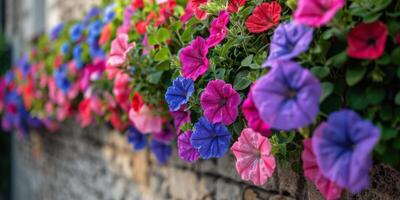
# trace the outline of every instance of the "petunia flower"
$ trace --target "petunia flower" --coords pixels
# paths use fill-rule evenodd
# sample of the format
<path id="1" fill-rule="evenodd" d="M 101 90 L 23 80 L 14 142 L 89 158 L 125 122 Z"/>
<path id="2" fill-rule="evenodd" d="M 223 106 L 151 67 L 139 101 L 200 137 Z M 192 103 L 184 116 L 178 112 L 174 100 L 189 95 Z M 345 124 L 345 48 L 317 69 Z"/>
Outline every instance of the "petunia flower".
<path id="1" fill-rule="evenodd" d="M 173 140 L 175 135 L 174 134 L 172 130 L 172 126 L 171 128 L 170 125 L 167 125 L 167 127 L 159 132 L 157 132 L 153 133 L 153 139 L 164 143 L 168 143 L 172 141 Z"/>
<path id="2" fill-rule="evenodd" d="M 51 31 L 50 35 L 50 39 L 53 41 L 57 39 L 60 35 L 60 34 L 63 30 L 64 26 L 64 23 L 60 23 L 58 24 L 54 27 L 53 28 Z"/>
<path id="3" fill-rule="evenodd" d="M 116 14 L 115 13 L 116 4 L 114 3 L 109 5 L 104 9 L 103 20 L 106 23 L 110 23 L 114 19 Z"/>
<path id="4" fill-rule="evenodd" d="M 380 136 L 380 131 L 371 122 L 362 120 L 358 114 L 350 110 L 342 110 L 330 114 L 326 123 L 321 123 L 314 132 L 312 139 L 312 144 L 318 165 L 323 175 L 341 187 L 346 188 L 353 193 L 359 193 L 369 185 L 369 178 L 368 174 L 372 164 L 371 153 Z"/>
<path id="5" fill-rule="evenodd" d="M 182 106 L 179 110 L 171 112 L 170 113 L 174 120 L 174 126 L 176 130 L 176 133 L 179 134 L 180 132 L 180 128 L 186 123 L 190 123 L 191 120 L 190 115 L 190 111 L 188 110 L 186 110 L 185 106 Z"/>
<path id="6" fill-rule="evenodd" d="M 228 5 L 228 12 L 232 13 L 236 13 L 238 12 L 240 7 L 244 6 L 246 2 L 246 0 L 229 0 Z"/>
<path id="7" fill-rule="evenodd" d="M 139 111 L 144 104 L 144 102 L 142 96 L 137 92 L 135 92 L 132 98 L 132 100 L 131 107 L 135 110 L 133 111 L 139 112 Z"/>
<path id="8" fill-rule="evenodd" d="M 400 31 L 397 35 L 396 40 L 397 44 L 399 44 L 400 46 Z"/>
<path id="9" fill-rule="evenodd" d="M 232 145 L 231 150 L 236 158 L 236 169 L 239 174 L 243 180 L 250 181 L 256 185 L 262 185 L 266 183 L 269 177 L 271 177 L 275 169 L 276 165 L 275 159 L 271 153 L 271 144 L 267 138 L 263 136 L 259 133 L 249 128 L 247 128 L 242 131 L 240 136 L 236 142 Z"/>
<path id="10" fill-rule="evenodd" d="M 301 155 L 301 156 L 303 163 L 304 176 L 310 180 L 324 196 L 327 200 L 332 200 L 339 199 L 341 195 L 342 189 L 342 188 L 338 186 L 338 185 L 331 181 L 322 174 L 317 162 L 316 159 L 312 146 L 312 142 L 311 139 L 306 139 L 303 141 L 304 147 L 304 149 Z"/>
<path id="11" fill-rule="evenodd" d="M 168 88 L 165 94 L 165 99 L 168 104 L 170 111 L 177 111 L 180 107 L 188 102 L 194 91 L 194 84 L 192 79 L 188 78 L 184 78 L 180 76 L 173 81 L 173 85 L 169 87 Z"/>
<path id="12" fill-rule="evenodd" d="M 128 35 L 124 34 L 123 34 L 116 36 L 118 37 L 114 39 L 111 44 L 111 48 L 108 60 L 107 61 L 107 65 L 111 66 L 112 67 L 118 67 L 124 65 L 124 64 L 127 60 L 128 54 L 131 49 L 135 47 L 135 43 L 128 43 Z"/>
<path id="13" fill-rule="evenodd" d="M 207 4 L 207 0 L 191 0 L 189 1 L 195 16 L 198 20 L 204 20 L 207 16 L 207 12 L 203 10 L 200 8 L 202 5 L 206 5 Z"/>
<path id="14" fill-rule="evenodd" d="M 192 135 L 192 132 L 190 131 L 186 131 L 178 136 L 178 139 L 177 144 L 179 157 L 183 160 L 189 163 L 191 163 L 198 160 L 200 156 L 200 155 L 199 151 L 192 146 L 190 142 L 190 139 Z"/>
<path id="15" fill-rule="evenodd" d="M 128 129 L 128 135 L 127 133 L 128 143 L 130 143 L 132 146 L 133 150 L 137 151 L 142 150 L 146 147 L 147 143 L 147 135 L 143 134 L 137 130 L 134 126 L 129 126 Z"/>
<path id="16" fill-rule="evenodd" d="M 69 32 L 71 40 L 74 42 L 78 41 L 81 37 L 83 33 L 84 29 L 84 27 L 81 23 L 77 23 L 75 24 L 70 28 L 70 32 Z"/>
<path id="17" fill-rule="evenodd" d="M 127 121 L 122 119 L 122 115 L 123 117 L 121 110 L 117 108 L 111 108 L 110 111 L 111 115 L 109 116 L 109 120 L 114 129 L 115 129 L 122 133 L 128 126 L 128 125 Z"/>
<path id="18" fill-rule="evenodd" d="M 271 134 L 271 131 L 269 125 L 262 120 L 258 111 L 254 104 L 252 88 L 251 88 L 246 99 L 244 101 L 242 105 L 242 111 L 245 118 L 247 122 L 249 128 L 250 128 L 257 132 L 262 133 L 260 134 L 268 138 Z"/>
<path id="19" fill-rule="evenodd" d="M 231 84 L 227 84 L 222 80 L 214 80 L 209 82 L 200 97 L 200 103 L 202 108 L 204 112 L 204 116 L 213 123 L 222 123 L 226 125 L 232 124 L 236 119 L 238 115 L 238 107 L 241 101 L 240 96 L 237 91 L 235 91 Z"/>
<path id="20" fill-rule="evenodd" d="M 263 64 L 262 67 L 272 66 L 273 63 L 277 61 L 282 61 L 289 60 L 308 50 L 308 49 L 313 37 L 313 29 L 304 25 L 296 23 L 291 21 L 292 22 L 285 22 L 280 24 L 275 30 L 271 43 L 269 52 L 269 56 Z"/>
<path id="21" fill-rule="evenodd" d="M 253 99 L 261 117 L 272 128 L 282 130 L 288 130 L 301 128 L 310 124 L 313 122 L 319 111 L 319 101 L 321 94 L 321 89 L 319 81 L 307 69 L 303 69 L 299 64 L 291 61 L 281 61 L 276 63 L 272 70 L 258 80 L 254 86 L 253 95 Z"/>
<path id="22" fill-rule="evenodd" d="M 189 1 L 188 2 L 186 5 L 184 13 L 180 18 L 180 19 L 183 24 L 187 24 L 186 23 L 189 19 L 193 17 L 194 13 L 193 9 L 192 8 L 192 3 L 193 2 Z"/>
<path id="23" fill-rule="evenodd" d="M 110 40 L 112 28 L 112 24 L 110 23 L 104 26 L 99 39 L 98 42 L 99 45 L 101 46 L 105 44 Z"/>
<path id="24" fill-rule="evenodd" d="M 58 88 L 65 93 L 69 90 L 71 86 L 71 82 L 68 80 L 67 71 L 67 67 L 68 66 L 64 65 L 63 66 L 59 68 L 54 71 L 54 77 L 55 83 Z"/>
<path id="25" fill-rule="evenodd" d="M 207 38 L 207 42 L 208 48 L 211 48 L 221 43 L 221 42 L 226 36 L 227 27 L 226 27 L 229 22 L 229 13 L 226 11 L 224 10 L 219 13 L 219 14 L 212 22 L 210 27 L 210 36 Z"/>
<path id="26" fill-rule="evenodd" d="M 319 27 L 326 24 L 330 22 L 335 15 L 337 11 L 341 9 L 345 4 L 345 0 L 299 0 L 298 3 L 297 8 L 294 14 L 294 20 L 299 23 L 305 24 L 314 27 Z"/>
<path id="27" fill-rule="evenodd" d="M 355 28 L 352 29 L 348 35 L 347 42 L 348 44 L 347 53 L 350 57 L 362 59 L 376 59 L 382 56 L 384 52 L 386 42 L 388 33 L 388 28 L 382 21 L 378 21 L 368 24 L 362 23 L 358 24 Z"/>
<path id="28" fill-rule="evenodd" d="M 131 106 L 131 102 L 129 98 L 131 93 L 131 86 L 130 88 L 131 79 L 128 74 L 124 73 L 118 73 L 115 78 L 113 88 L 113 93 L 115 97 L 116 102 L 120 105 L 122 109 L 128 112 Z"/>
<path id="29" fill-rule="evenodd" d="M 171 146 L 162 142 L 156 141 L 158 140 L 153 140 L 150 147 L 151 151 L 159 163 L 163 164 L 167 164 L 166 163 L 168 159 L 172 154 L 172 150 Z"/>
<path id="30" fill-rule="evenodd" d="M 144 0 L 132 0 L 131 7 L 135 10 L 141 8 L 145 7 L 144 6 Z"/>
<path id="31" fill-rule="evenodd" d="M 160 132 L 162 128 L 162 121 L 161 117 L 155 115 L 150 107 L 146 105 L 144 105 L 140 108 L 139 112 L 137 112 L 132 108 L 130 109 L 129 114 L 129 118 L 134 124 L 137 129 L 141 132 L 145 134 Z"/>
<path id="32" fill-rule="evenodd" d="M 227 128 L 227 127 L 222 124 L 218 123 L 217 124 L 213 124 L 203 117 L 201 117 L 198 122 L 194 125 L 195 129 L 192 134 L 191 139 L 191 145 L 195 148 L 199 150 L 201 158 L 205 159 L 216 158 L 220 158 L 225 154 L 229 147 L 231 138 L 231 134 Z"/>
<path id="33" fill-rule="evenodd" d="M 182 49 L 180 55 L 180 60 L 182 64 L 182 76 L 186 78 L 190 78 L 195 81 L 200 76 L 206 73 L 207 69 L 208 71 L 209 64 L 208 57 L 207 59 L 208 48 L 206 40 L 199 36 L 190 44 L 190 45 Z"/>
<path id="34" fill-rule="evenodd" d="M 279 23 L 280 18 L 281 8 L 280 4 L 278 2 L 272 1 L 274 2 L 266 3 L 262 3 L 255 8 L 252 14 L 246 21 L 246 26 L 251 33 L 260 33 L 266 31 Z"/>
<path id="35" fill-rule="evenodd" d="M 79 120 L 81 127 L 86 127 L 90 125 L 92 121 L 92 115 L 91 108 L 90 104 L 91 104 L 90 98 L 85 98 L 87 99 L 83 99 L 79 104 L 78 109 L 78 114 Z"/>

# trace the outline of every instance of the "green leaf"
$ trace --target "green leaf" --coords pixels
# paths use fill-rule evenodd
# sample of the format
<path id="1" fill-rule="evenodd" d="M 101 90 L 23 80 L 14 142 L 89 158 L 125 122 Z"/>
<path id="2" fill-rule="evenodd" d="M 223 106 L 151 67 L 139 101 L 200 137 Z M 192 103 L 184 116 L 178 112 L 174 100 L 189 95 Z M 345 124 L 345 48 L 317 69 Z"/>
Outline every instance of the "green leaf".
<path id="1" fill-rule="evenodd" d="M 347 92 L 346 96 L 347 98 L 347 104 L 351 107 L 358 110 L 361 110 L 366 108 L 368 104 L 368 101 L 365 100 L 365 93 L 362 89 L 358 88 L 350 88 Z"/>
<path id="2" fill-rule="evenodd" d="M 169 59 L 169 51 L 168 47 L 164 47 L 160 49 L 159 49 L 157 53 L 155 55 L 154 59 L 157 61 L 164 61 Z"/>
<path id="3" fill-rule="evenodd" d="M 334 89 L 334 85 L 332 83 L 328 82 L 325 82 L 321 83 L 322 90 L 322 94 L 320 98 L 320 102 L 323 102 L 331 93 L 332 95 L 332 93 Z"/>
<path id="4" fill-rule="evenodd" d="M 253 63 L 252 62 L 254 56 L 255 55 L 251 54 L 245 58 L 241 61 L 241 66 L 249 66 Z"/>
<path id="5" fill-rule="evenodd" d="M 153 84 L 158 84 L 160 80 L 163 73 L 163 71 L 158 71 L 160 72 L 155 72 L 148 75 L 147 77 L 147 81 Z"/>
<path id="6" fill-rule="evenodd" d="M 400 47 L 398 47 L 392 51 L 391 56 L 391 60 L 393 63 L 394 64 L 399 67 L 398 69 L 399 71 L 400 65 Z M 398 77 L 400 77 L 400 75 L 398 72 Z"/>
<path id="7" fill-rule="evenodd" d="M 148 44 L 150 45 L 154 45 L 158 44 L 158 41 L 156 35 L 150 35 L 148 38 Z"/>
<path id="8" fill-rule="evenodd" d="M 166 42 L 169 38 L 170 40 L 170 31 L 168 29 L 164 28 L 159 28 L 161 29 L 158 29 L 156 33 L 158 42 L 163 43 L 161 42 Z"/>
<path id="9" fill-rule="evenodd" d="M 366 90 L 366 96 L 369 103 L 372 104 L 376 105 L 380 103 L 381 103 L 385 96 L 385 90 L 383 88 L 373 87 L 368 87 Z"/>
<path id="10" fill-rule="evenodd" d="M 364 76 L 367 70 L 367 68 L 362 66 L 353 66 L 348 68 L 346 72 L 346 81 L 349 86 L 352 86 L 358 83 Z"/>
<path id="11" fill-rule="evenodd" d="M 329 75 L 330 71 L 331 70 L 327 67 L 315 67 L 311 68 L 312 75 L 313 74 L 317 77 L 321 79 Z"/>
<path id="12" fill-rule="evenodd" d="M 382 130 L 382 138 L 383 140 L 387 140 L 391 139 L 396 138 L 396 137 L 398 133 L 396 130 L 396 129 L 388 127 L 383 127 Z"/>
<path id="13" fill-rule="evenodd" d="M 347 61 L 348 57 L 347 56 L 347 52 L 345 51 L 341 51 L 343 52 L 339 53 L 332 57 L 327 60 L 326 65 L 327 66 L 333 66 L 337 68 L 341 68 L 343 64 Z"/>
<path id="14" fill-rule="evenodd" d="M 395 103 L 396 105 L 400 105 L 400 91 L 398 92 L 397 93 L 395 97 Z"/>
<path id="15" fill-rule="evenodd" d="M 234 88 L 239 91 L 247 88 L 252 82 L 248 77 L 249 73 L 247 70 L 243 70 L 245 71 L 240 71 L 236 76 L 233 84 Z"/>

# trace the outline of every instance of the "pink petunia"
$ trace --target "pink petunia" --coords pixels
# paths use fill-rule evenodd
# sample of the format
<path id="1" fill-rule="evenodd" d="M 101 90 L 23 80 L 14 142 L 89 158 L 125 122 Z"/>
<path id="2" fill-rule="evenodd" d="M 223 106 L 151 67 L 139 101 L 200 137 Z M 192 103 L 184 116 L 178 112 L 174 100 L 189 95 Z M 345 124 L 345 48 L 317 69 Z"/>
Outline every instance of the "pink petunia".
<path id="1" fill-rule="evenodd" d="M 190 45 L 182 49 L 180 55 L 180 60 L 182 64 L 182 76 L 186 78 L 190 78 L 195 81 L 200 76 L 204 74 L 205 74 L 208 69 L 209 65 L 209 62 L 207 57 L 208 49 L 206 40 L 199 36 L 195 40 L 194 39 Z"/>
<path id="2" fill-rule="evenodd" d="M 271 145 L 269 139 L 263 136 L 259 133 L 249 128 L 247 128 L 242 131 L 240 136 L 236 142 L 232 145 L 231 150 L 236 158 L 236 169 L 239 174 L 243 180 L 250 181 L 256 185 L 262 185 L 267 182 L 268 178 L 271 177 L 275 169 L 276 165 L 275 159 L 271 153 Z"/>
<path id="3" fill-rule="evenodd" d="M 189 19 L 193 17 L 194 13 L 194 12 L 192 8 L 192 3 L 190 0 L 186 5 L 185 11 L 183 15 L 180 18 L 180 19 L 183 24 L 187 24 L 186 23 Z"/>
<path id="4" fill-rule="evenodd" d="M 207 37 L 207 41 L 208 49 L 217 45 L 226 37 L 227 27 L 226 27 L 229 22 L 229 13 L 226 11 L 224 10 L 219 13 L 219 16 L 212 21 L 210 31 L 210 35 L 208 39 Z"/>
<path id="5" fill-rule="evenodd" d="M 182 134 L 178 136 L 177 147 L 178 145 L 178 153 L 180 158 L 185 161 L 189 163 L 191 163 L 198 160 L 200 156 L 200 154 L 198 150 L 192 146 L 190 140 L 192 133 L 191 131 L 187 131 Z"/>
<path id="6" fill-rule="evenodd" d="M 326 24 L 330 22 L 335 15 L 337 11 L 341 9 L 345 4 L 345 0 L 299 0 L 297 8 L 294 14 L 294 20 L 299 23 L 305 24 L 314 27 L 319 27 Z"/>
<path id="7" fill-rule="evenodd" d="M 132 108 L 130 109 L 129 114 L 129 118 L 131 121 L 139 131 L 145 134 L 154 133 L 160 132 L 162 128 L 162 121 L 161 117 L 155 115 L 150 107 L 145 104 L 140 108 L 139 112 L 136 111 Z"/>
<path id="8" fill-rule="evenodd" d="M 135 43 L 128 43 L 128 35 L 124 34 L 120 34 L 113 41 L 112 40 L 110 53 L 107 61 L 107 65 L 113 67 L 118 67 L 124 65 L 126 61 L 128 56 L 128 52 L 135 47 Z"/>
<path id="9" fill-rule="evenodd" d="M 307 178 L 315 184 L 317 188 L 324 196 L 327 200 L 332 200 L 339 199 L 341 195 L 342 189 L 342 188 L 337 185 L 333 182 L 328 179 L 324 176 L 323 175 L 320 170 L 312 147 L 312 143 L 311 139 L 306 139 L 303 141 L 304 147 L 304 149 L 301 156 L 303 163 L 303 168 L 305 177 Z"/>
<path id="10" fill-rule="evenodd" d="M 122 111 L 117 108 L 114 108 L 110 109 L 111 114 L 109 118 L 109 120 L 113 127 L 120 132 L 123 132 L 128 126 L 129 125 L 126 120 L 123 120 L 122 117 L 123 116 L 121 112 Z"/>
<path id="11" fill-rule="evenodd" d="M 369 24 L 361 23 L 359 24 L 349 32 L 347 40 L 348 45 L 347 52 L 348 55 L 353 58 L 366 59 L 376 59 L 382 56 L 384 52 L 386 42 L 388 33 L 388 28 L 382 21 L 377 21 Z"/>
<path id="12" fill-rule="evenodd" d="M 222 80 L 213 80 L 208 83 L 203 93 L 201 94 L 200 101 L 201 106 L 204 112 L 204 116 L 213 123 L 222 123 L 226 125 L 232 124 L 236 119 L 238 115 L 238 107 L 241 101 L 240 96 L 237 91 L 235 91 L 231 84 L 227 84 Z"/>
<path id="13" fill-rule="evenodd" d="M 242 105 L 242 111 L 244 116 L 247 121 L 249 129 L 250 128 L 251 128 L 256 131 L 261 133 L 263 136 L 268 137 L 271 135 L 271 131 L 269 125 L 262 120 L 258 111 L 253 101 L 253 97 L 252 90 L 250 90 L 247 97 L 244 101 Z"/>
<path id="14" fill-rule="evenodd" d="M 204 20 L 207 16 L 207 12 L 203 10 L 200 8 L 202 5 L 206 5 L 207 4 L 207 0 L 190 0 L 190 4 L 192 8 L 192 12 L 193 11 L 196 18 L 200 20 Z"/>
<path id="15" fill-rule="evenodd" d="M 90 104 L 91 103 L 89 98 L 85 99 L 84 99 L 79 103 L 78 112 L 79 116 L 78 116 L 81 127 L 86 127 L 90 125 L 92 121 L 91 107 Z"/>
<path id="16" fill-rule="evenodd" d="M 129 99 L 131 91 L 130 85 L 131 79 L 128 74 L 124 73 L 120 73 L 119 75 L 118 73 L 114 81 L 113 93 L 115 97 L 116 102 L 121 106 L 121 108 L 127 112 L 129 109 L 131 105 L 130 99 Z"/>

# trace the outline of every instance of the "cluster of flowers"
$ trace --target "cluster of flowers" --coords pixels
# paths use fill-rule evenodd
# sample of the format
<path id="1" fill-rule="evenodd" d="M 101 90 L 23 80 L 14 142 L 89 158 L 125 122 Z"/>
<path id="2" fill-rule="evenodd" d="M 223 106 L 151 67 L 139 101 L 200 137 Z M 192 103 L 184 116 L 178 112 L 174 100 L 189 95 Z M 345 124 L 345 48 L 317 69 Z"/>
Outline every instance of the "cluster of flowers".
<path id="1" fill-rule="evenodd" d="M 159 163 L 166 163 L 172 152 L 171 146 L 176 138 L 179 158 L 190 163 L 200 159 L 220 158 L 230 150 L 236 158 L 236 168 L 242 179 L 258 185 L 264 185 L 276 168 L 279 148 L 274 138 L 283 133 L 298 135 L 298 143 L 303 145 L 301 156 L 304 173 L 316 186 L 327 199 L 339 199 L 343 188 L 357 194 L 369 185 L 368 173 L 372 165 L 371 153 L 380 138 L 380 129 L 354 111 L 346 108 L 332 111 L 329 115 L 320 111 L 320 103 L 328 94 L 329 87 L 323 87 L 318 76 L 302 64 L 308 64 L 306 57 L 317 31 L 329 26 L 336 27 L 335 18 L 343 17 L 344 13 L 338 14 L 346 5 L 346 0 L 310 0 L 288 1 L 287 5 L 274 1 L 259 3 L 243 0 L 218 1 L 190 0 L 184 9 L 173 0 L 134 0 L 130 2 L 117 2 L 102 9 L 94 8 L 80 22 L 58 25 L 49 36 L 39 41 L 37 46 L 0 80 L 0 108 L 3 112 L 2 123 L 3 129 L 14 130 L 22 136 L 28 133 L 29 127 L 40 128 L 56 131 L 60 122 L 75 116 L 83 127 L 100 122 L 107 122 L 120 132 L 128 131 L 128 140 L 135 150 L 145 149 L 150 139 L 150 148 Z M 359 22 L 348 27 L 346 56 L 355 59 L 376 60 L 383 56 L 390 32 L 379 16 L 368 22 Z M 256 56 L 265 58 L 265 54 L 247 56 L 246 44 L 234 44 L 256 38 L 258 43 L 270 30 L 273 34 L 270 42 L 263 44 L 259 50 L 268 47 L 268 57 L 261 63 L 257 63 Z M 249 84 L 240 84 L 227 73 L 240 66 L 218 67 L 228 60 L 222 56 L 230 54 L 232 62 L 241 61 L 240 67 L 248 67 L 255 72 L 254 82 L 240 76 L 238 80 Z M 236 51 L 242 51 L 246 58 L 236 57 Z M 394 37 L 394 43 L 400 43 L 400 33 Z M 248 35 L 234 35 L 240 32 Z"/>

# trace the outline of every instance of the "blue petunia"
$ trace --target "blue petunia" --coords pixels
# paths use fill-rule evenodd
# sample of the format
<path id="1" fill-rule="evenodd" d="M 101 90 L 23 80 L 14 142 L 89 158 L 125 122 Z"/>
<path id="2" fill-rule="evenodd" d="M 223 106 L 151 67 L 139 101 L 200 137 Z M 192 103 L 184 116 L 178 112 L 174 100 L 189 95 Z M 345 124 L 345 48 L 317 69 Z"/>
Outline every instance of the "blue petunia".
<path id="1" fill-rule="evenodd" d="M 106 23 L 108 23 L 112 21 L 115 17 L 115 13 L 114 8 L 115 10 L 115 4 L 112 4 L 108 6 L 104 9 L 104 16 L 103 21 Z"/>
<path id="2" fill-rule="evenodd" d="M 374 126 L 371 122 L 361 119 L 359 115 L 353 111 L 349 110 L 342 110 L 330 114 L 326 123 L 321 123 L 317 129 L 314 132 L 312 139 L 313 149 L 320 169 L 323 175 L 341 187 L 349 189 L 353 193 L 357 193 L 369 186 L 369 179 L 368 174 L 372 165 L 371 153 L 380 136 L 380 132 L 378 128 Z"/>
<path id="3" fill-rule="evenodd" d="M 131 126 L 128 129 L 128 142 L 133 146 L 133 150 L 137 151 L 142 150 L 146 147 L 147 143 L 147 135 L 143 134 L 136 129 L 135 127 Z"/>
<path id="4" fill-rule="evenodd" d="M 73 52 L 73 57 L 76 63 L 77 68 L 80 69 L 83 67 L 83 63 L 81 57 L 81 55 L 83 51 L 83 49 L 81 45 L 78 45 L 74 47 Z"/>
<path id="5" fill-rule="evenodd" d="M 93 7 L 93 9 L 92 7 L 84 18 L 83 20 L 83 24 L 86 24 L 84 25 L 88 24 L 89 21 L 94 17 L 95 17 L 100 14 L 101 10 L 101 9 L 97 7 Z"/>
<path id="6" fill-rule="evenodd" d="M 68 54 L 70 47 L 70 46 L 69 42 L 64 42 L 61 47 L 61 53 L 65 55 Z"/>
<path id="7" fill-rule="evenodd" d="M 227 128 L 227 127 L 220 123 L 213 124 L 203 117 L 201 117 L 199 121 L 195 124 L 195 129 L 191 137 L 191 143 L 193 147 L 199 150 L 200 154 L 203 159 L 216 158 L 220 158 L 225 154 L 229 147 L 231 138 L 231 134 Z"/>
<path id="8" fill-rule="evenodd" d="M 165 164 L 170 156 L 172 155 L 172 149 L 170 145 L 160 142 L 156 140 L 153 140 L 151 144 L 151 150 L 155 157 L 161 164 Z"/>
<path id="9" fill-rule="evenodd" d="M 50 38 L 52 41 L 58 38 L 64 27 L 64 23 L 59 23 L 59 24 L 55 26 L 52 30 L 50 34 Z"/>
<path id="10" fill-rule="evenodd" d="M 67 67 L 68 66 L 64 65 L 54 71 L 54 78 L 56 85 L 60 90 L 64 92 L 68 92 L 69 89 L 71 84 L 69 80 L 68 81 L 67 72 Z"/>
<path id="11" fill-rule="evenodd" d="M 165 98 L 168 104 L 170 111 L 177 111 L 180 107 L 188 102 L 191 95 L 193 94 L 194 90 L 194 83 L 192 79 L 188 78 L 183 78 L 182 76 L 178 76 L 174 81 L 172 86 L 168 87 L 168 88 L 165 94 Z"/>
<path id="12" fill-rule="evenodd" d="M 78 41 L 81 37 L 83 33 L 84 29 L 83 25 L 81 23 L 77 23 L 73 25 L 70 29 L 70 37 L 73 42 L 74 42 Z"/>
<path id="13" fill-rule="evenodd" d="M 28 60 L 28 56 L 26 55 L 24 55 L 18 62 L 17 66 L 21 69 L 23 77 L 26 77 L 28 74 L 30 70 L 31 65 L 30 64 Z"/>
<path id="14" fill-rule="evenodd" d="M 267 59 L 263 64 L 262 67 L 272 66 L 273 63 L 277 61 L 284 61 L 289 60 L 297 56 L 308 49 L 313 37 L 313 29 L 305 25 L 299 24 L 292 22 L 283 22 L 276 28 L 271 42 L 269 55 Z"/>

